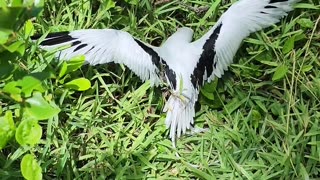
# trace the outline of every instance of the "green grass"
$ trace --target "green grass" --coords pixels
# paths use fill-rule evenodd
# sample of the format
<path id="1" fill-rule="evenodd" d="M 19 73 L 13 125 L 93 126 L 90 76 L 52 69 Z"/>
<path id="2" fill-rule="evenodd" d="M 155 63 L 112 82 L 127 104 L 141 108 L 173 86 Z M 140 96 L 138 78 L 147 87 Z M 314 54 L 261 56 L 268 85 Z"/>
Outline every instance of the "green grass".
<path id="1" fill-rule="evenodd" d="M 86 77 L 92 82 L 92 88 L 82 93 L 68 91 L 54 82 L 48 81 L 49 92 L 61 109 L 59 116 L 40 123 L 44 131 L 41 143 L 33 149 L 41 165 L 44 179 L 191 179 L 314 179 L 320 176 L 320 51 L 319 0 L 306 0 L 278 24 L 253 34 L 245 40 L 234 59 L 234 63 L 221 79 L 205 86 L 200 95 L 198 109 L 195 121 L 197 126 L 210 128 L 209 132 L 184 136 L 177 141 L 177 149 L 172 148 L 164 122 L 166 114 L 161 112 L 165 102 L 165 95 L 160 87 L 152 89 L 148 83 L 143 83 L 123 65 L 102 65 L 93 67 L 83 66 L 81 70 L 70 73 L 70 77 Z M 155 6 L 147 0 L 141 0 L 138 5 L 131 5 L 125 1 L 117 1 L 116 6 L 105 11 L 106 6 L 97 1 L 73 0 L 47 1 L 43 14 L 33 23 L 38 33 L 42 33 L 85 28 L 112 28 L 127 31 L 136 37 L 157 46 L 175 31 L 177 27 L 186 26 L 191 27 L 195 32 L 195 38 L 200 37 L 215 23 L 220 15 L 231 5 L 231 1 L 221 0 L 212 1 L 185 0 L 184 2 L 195 7 L 204 6 L 211 7 L 205 14 L 199 15 L 174 2 Z M 49 66 L 58 67 L 50 53 L 34 53 L 35 45 L 30 43 L 32 50 L 28 54 L 33 54 L 28 61 L 22 62 L 31 72 L 36 72 Z M 12 153 L 9 149 L 2 153 L 7 156 L 11 169 L 6 170 L 14 176 L 20 176 L 15 169 L 19 164 L 14 160 L 27 149 L 21 148 Z M 181 158 L 175 157 L 177 152 Z"/>

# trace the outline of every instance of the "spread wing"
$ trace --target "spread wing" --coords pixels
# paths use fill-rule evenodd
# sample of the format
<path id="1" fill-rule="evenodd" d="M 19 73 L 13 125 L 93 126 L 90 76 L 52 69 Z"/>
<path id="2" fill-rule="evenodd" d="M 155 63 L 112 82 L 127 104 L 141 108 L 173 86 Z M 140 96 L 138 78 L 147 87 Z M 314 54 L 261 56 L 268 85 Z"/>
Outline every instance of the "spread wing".
<path id="1" fill-rule="evenodd" d="M 220 78 L 224 73 L 224 72 L 232 62 L 233 58 L 237 51 L 243 39 L 247 37 L 251 33 L 255 32 L 279 22 L 282 17 L 292 10 L 292 5 L 300 0 L 240 0 L 232 5 L 220 18 L 213 28 L 210 29 L 203 37 L 192 43 L 196 47 L 201 49 L 201 54 L 193 73 L 191 76 L 192 84 L 198 89 L 206 81 L 211 81 L 215 77 Z"/>
<path id="2" fill-rule="evenodd" d="M 109 63 L 109 62 L 122 63 L 126 65 L 130 69 L 141 78 L 141 80 L 145 81 L 150 79 L 151 85 L 159 85 L 161 77 L 160 78 L 160 73 L 163 61 L 157 52 L 157 47 L 146 44 L 139 40 L 134 38 L 128 33 L 123 31 L 110 29 L 89 29 L 85 30 L 79 30 L 68 32 L 61 32 L 48 34 L 40 44 L 42 49 L 50 50 L 65 46 L 67 48 L 60 51 L 55 55 L 61 60 L 68 60 L 75 56 L 81 55 L 85 56 L 86 63 L 93 65 Z M 41 38 L 41 35 L 30 37 L 33 41 Z"/>

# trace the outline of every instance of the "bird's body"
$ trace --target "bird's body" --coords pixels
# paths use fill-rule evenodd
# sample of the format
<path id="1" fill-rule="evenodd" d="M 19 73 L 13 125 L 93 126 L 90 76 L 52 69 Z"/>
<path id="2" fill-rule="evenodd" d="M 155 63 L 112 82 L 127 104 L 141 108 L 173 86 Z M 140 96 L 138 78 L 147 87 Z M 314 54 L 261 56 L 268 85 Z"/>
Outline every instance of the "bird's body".
<path id="1" fill-rule="evenodd" d="M 299 0 L 240 0 L 232 5 L 220 18 L 212 28 L 198 40 L 192 42 L 193 34 L 193 30 L 185 27 L 179 29 L 171 36 L 159 47 L 152 46 L 132 37 L 129 33 L 118 30 L 108 29 L 101 30 L 93 29 L 59 33 L 49 34 L 40 44 L 42 48 L 49 49 L 60 47 L 64 45 L 70 45 L 72 46 L 58 53 L 59 59 L 69 59 L 77 55 L 85 55 L 87 63 L 93 65 L 111 62 L 123 63 L 136 74 L 140 77 L 142 81 L 150 80 L 151 84 L 156 86 L 161 84 L 161 79 L 165 79 L 168 85 L 172 89 L 172 93 L 165 105 L 164 110 L 167 113 L 166 122 L 167 127 L 170 128 L 170 137 L 173 142 L 190 128 L 194 121 L 195 112 L 194 107 L 195 103 L 198 99 L 199 90 L 204 83 L 212 81 L 216 77 L 220 78 L 231 63 L 236 52 L 240 46 L 243 39 L 247 37 L 250 33 L 255 32 L 272 25 L 277 22 L 292 9 L 292 5 Z M 39 39 L 41 36 L 34 36 L 33 40 Z"/>

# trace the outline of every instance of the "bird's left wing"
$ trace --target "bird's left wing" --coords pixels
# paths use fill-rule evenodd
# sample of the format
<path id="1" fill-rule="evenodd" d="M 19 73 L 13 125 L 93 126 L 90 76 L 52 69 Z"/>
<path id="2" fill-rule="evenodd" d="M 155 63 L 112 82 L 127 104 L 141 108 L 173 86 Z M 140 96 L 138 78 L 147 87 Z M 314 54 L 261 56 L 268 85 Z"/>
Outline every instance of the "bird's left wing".
<path id="1" fill-rule="evenodd" d="M 210 81 L 215 77 L 220 78 L 231 63 L 243 39 L 247 37 L 251 33 L 255 32 L 279 22 L 282 17 L 292 10 L 292 5 L 300 0 L 240 0 L 233 4 L 220 18 L 213 28 L 212 28 L 202 37 L 191 44 L 196 48 L 201 49 L 201 54 L 196 66 L 191 76 L 191 79 L 194 87 L 198 89 L 206 80 Z"/>
<path id="2" fill-rule="evenodd" d="M 128 33 L 123 31 L 110 29 L 89 29 L 85 30 L 77 30 L 69 32 L 61 32 L 48 34 L 40 44 L 42 49 L 50 50 L 65 46 L 66 48 L 57 52 L 57 57 L 61 60 L 68 60 L 75 56 L 84 55 L 86 63 L 93 65 L 109 63 L 109 62 L 122 63 L 126 65 L 130 69 L 141 78 L 141 80 L 145 81 L 150 79 L 151 85 L 159 85 L 161 77 L 160 77 L 163 60 L 157 53 L 157 47 L 146 44 L 139 40 L 134 38 Z M 42 35 L 38 35 L 30 38 L 33 40 L 38 40 Z"/>

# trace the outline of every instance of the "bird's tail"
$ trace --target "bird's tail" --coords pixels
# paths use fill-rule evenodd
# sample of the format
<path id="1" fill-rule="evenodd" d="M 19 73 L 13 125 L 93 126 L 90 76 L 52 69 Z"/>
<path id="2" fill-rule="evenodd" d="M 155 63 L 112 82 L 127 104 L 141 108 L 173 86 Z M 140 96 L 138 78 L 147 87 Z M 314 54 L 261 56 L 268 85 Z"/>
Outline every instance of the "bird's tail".
<path id="1" fill-rule="evenodd" d="M 172 94 L 166 104 L 163 111 L 167 112 L 166 123 L 167 128 L 170 128 L 170 135 L 169 135 L 174 145 L 177 136 L 178 139 L 182 134 L 183 134 L 187 131 L 186 130 L 191 128 L 191 124 L 195 123 L 193 119 L 195 115 L 194 104 L 191 100 L 181 95 L 179 96 Z"/>

